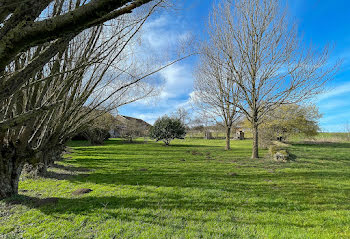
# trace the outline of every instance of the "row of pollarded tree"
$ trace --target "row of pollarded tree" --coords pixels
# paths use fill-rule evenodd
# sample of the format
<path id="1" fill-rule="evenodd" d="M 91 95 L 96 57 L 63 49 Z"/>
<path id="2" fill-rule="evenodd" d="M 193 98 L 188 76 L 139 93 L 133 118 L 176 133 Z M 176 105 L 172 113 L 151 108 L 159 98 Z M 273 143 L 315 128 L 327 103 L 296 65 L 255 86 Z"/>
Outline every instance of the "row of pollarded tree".
<path id="1" fill-rule="evenodd" d="M 200 63 L 197 67 L 193 99 L 199 109 L 214 118 L 221 118 L 224 123 L 227 134 L 227 140 L 226 149 L 230 149 L 230 134 L 232 126 L 241 114 L 250 122 L 253 133 L 253 143 L 252 158 L 259 158 L 258 148 L 259 128 L 265 119 L 269 119 L 268 115 L 282 105 L 289 104 L 296 104 L 307 100 L 321 92 L 326 82 L 332 79 L 339 64 L 329 65 L 329 50 L 327 46 L 320 52 L 309 47 L 305 47 L 302 40 L 298 36 L 297 26 L 291 23 L 284 7 L 279 0 L 238 0 L 236 1 L 223 1 L 215 7 L 210 16 L 208 27 L 208 40 L 201 43 L 199 48 L 200 56 Z"/>
<path id="2" fill-rule="evenodd" d="M 160 63 L 137 59 L 133 49 L 139 43 L 138 32 L 152 13 L 164 4 L 164 0 L 94 0 L 90 1 L 74 0 L 0 0 L 0 195 L 0 199 L 17 194 L 19 178 L 23 167 L 27 163 L 35 166 L 48 164 L 63 152 L 65 143 L 73 136 L 84 129 L 102 114 L 117 107 L 150 95 L 154 88 L 141 80 L 165 67 Z"/>

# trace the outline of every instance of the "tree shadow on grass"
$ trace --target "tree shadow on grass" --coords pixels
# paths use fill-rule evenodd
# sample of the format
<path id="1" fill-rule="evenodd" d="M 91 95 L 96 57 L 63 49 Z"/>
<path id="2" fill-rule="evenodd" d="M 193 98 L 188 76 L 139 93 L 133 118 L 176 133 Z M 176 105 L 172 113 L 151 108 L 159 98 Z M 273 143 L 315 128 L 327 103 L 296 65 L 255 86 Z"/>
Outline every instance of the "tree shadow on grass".
<path id="1" fill-rule="evenodd" d="M 137 149 L 140 149 L 140 145 L 146 147 L 144 148 L 151 149 L 148 147 L 152 146 L 151 151 L 156 150 L 163 150 L 175 148 L 195 148 L 193 149 L 200 148 L 209 148 L 213 149 L 224 148 L 221 146 L 204 145 L 198 144 L 199 145 L 189 144 L 171 144 L 167 146 L 164 144 L 159 143 L 155 144 L 133 143 L 124 143 L 120 144 L 111 144 L 109 145 L 118 146 L 124 145 L 131 146 L 137 146 Z M 88 152 L 96 152 L 96 150 L 100 150 L 104 148 L 108 149 L 106 150 L 108 151 L 112 151 L 116 149 L 111 149 L 111 148 L 104 145 L 99 145 L 101 146 L 89 147 L 90 146 L 84 147 L 74 148 L 74 152 L 81 152 L 79 151 Z M 121 150 L 125 150 L 127 149 L 123 149 Z"/>
<path id="2" fill-rule="evenodd" d="M 162 187 L 177 187 L 209 189 L 220 189 L 229 192 L 233 192 L 243 190 L 247 186 L 256 184 L 258 189 L 260 186 L 262 191 L 266 190 L 263 185 L 258 186 L 261 182 L 270 181 L 277 183 L 282 182 L 286 185 L 290 185 L 291 192 L 295 186 L 294 179 L 306 179 L 305 182 L 312 182 L 322 180 L 350 179 L 350 172 L 337 172 L 324 170 L 322 171 L 305 171 L 283 172 L 264 172 L 248 174 L 242 174 L 237 170 L 227 170 L 219 172 L 213 172 L 204 174 L 200 172 L 184 171 L 180 172 L 182 173 L 165 171 L 152 171 L 152 169 L 146 169 L 141 168 L 137 170 L 127 170 L 114 173 L 92 173 L 83 176 L 79 175 L 68 179 L 73 182 L 82 183 L 90 182 L 96 184 L 109 186 L 118 185 L 147 186 Z M 229 171 L 236 171 L 237 173 L 231 175 Z M 216 182 L 213 185 L 209 182 Z M 304 186 L 307 187 L 306 183 Z"/>
<path id="3" fill-rule="evenodd" d="M 63 165 L 55 163 L 49 167 L 51 168 L 58 169 L 71 172 L 78 172 L 76 173 L 85 172 L 90 172 L 93 170 L 91 169 L 90 169 L 82 167 L 77 167 L 69 165 Z"/>
<path id="4" fill-rule="evenodd" d="M 90 174 L 88 173 L 93 171 L 93 169 L 91 169 L 80 167 L 76 167 L 69 165 L 63 165 L 55 163 L 56 164 L 51 165 L 46 173 L 43 177 L 48 178 L 60 180 L 70 179 L 75 176 L 79 175 L 81 177 L 85 177 L 89 175 Z"/>
<path id="5" fill-rule="evenodd" d="M 76 174 L 65 173 L 61 172 L 56 172 L 50 171 L 46 173 L 43 177 L 51 179 L 62 180 L 67 180 L 71 179 L 71 178 L 76 176 Z M 80 177 L 88 177 L 89 175 L 90 174 L 85 174 L 79 173 Z"/>
<path id="6" fill-rule="evenodd" d="M 295 165 L 295 167 L 300 166 L 300 168 L 304 166 L 307 167 L 311 167 L 315 169 L 319 169 L 328 167 L 331 170 L 338 169 L 343 169 L 350 166 L 350 143 L 337 143 L 317 144 L 313 144 L 297 143 L 292 145 L 292 152 L 299 156 L 297 157 L 302 159 L 302 161 Z"/>
<path id="7" fill-rule="evenodd" d="M 247 213 L 251 212 L 256 213 L 256 207 L 260 207 L 259 211 L 272 211 L 277 208 L 282 206 L 292 208 L 298 205 L 272 202 L 258 202 L 252 205 L 236 203 L 225 203 L 214 201 L 209 198 L 205 200 L 201 199 L 195 200 L 167 195 L 169 200 L 165 201 L 161 199 L 165 195 L 159 195 L 159 197 L 150 197 L 142 200 L 138 197 L 99 197 L 91 196 L 76 198 L 45 198 L 43 199 L 20 195 L 6 201 L 7 205 L 13 206 L 16 205 L 22 205 L 39 210 L 44 214 L 49 215 L 58 220 L 65 219 L 67 214 L 71 214 L 88 216 L 91 215 L 96 216 L 97 212 L 102 218 L 113 218 L 124 221 L 138 223 L 155 224 L 164 227 L 170 227 L 176 229 L 182 229 L 187 223 L 194 224 L 206 224 L 212 222 L 213 218 L 198 217 L 194 211 L 219 213 L 223 210 L 230 211 L 231 217 L 220 218 L 220 223 L 227 224 L 242 225 L 273 225 L 281 227 L 290 226 L 306 228 L 318 226 L 310 223 L 307 225 L 290 221 L 278 221 L 258 219 L 242 220 L 234 211 L 238 209 L 244 209 Z M 226 235 L 231 238 L 235 238 L 235 231 L 225 232 L 221 233 L 209 227 L 198 229 L 190 226 L 187 230 L 209 233 L 214 237 L 219 233 L 222 235 Z M 188 213 L 183 214 L 176 213 L 174 214 L 166 212 L 179 209 L 181 207 L 181 211 L 189 209 Z M 163 210 L 165 214 L 159 213 Z"/>
<path id="8" fill-rule="evenodd" d="M 270 198 L 255 199 L 254 201 L 246 202 L 239 200 L 225 201 L 221 201 L 220 197 L 204 197 L 199 195 L 185 198 L 183 194 L 170 192 L 160 192 L 155 189 L 141 189 L 147 192 L 149 196 L 124 196 L 120 197 L 114 196 L 94 196 L 87 195 L 70 198 L 39 198 L 21 195 L 5 200 L 6 205 L 24 205 L 30 208 L 35 208 L 48 215 L 59 216 L 65 214 L 87 215 L 96 213 L 96 212 L 109 214 L 114 217 L 120 219 L 129 219 L 138 214 L 139 209 L 154 212 L 154 214 L 150 215 L 150 220 L 157 216 L 157 211 L 162 210 L 178 210 L 176 209 L 195 211 L 218 212 L 223 210 L 228 211 L 244 211 L 249 214 L 250 213 L 266 212 L 271 213 L 290 213 L 314 210 L 314 205 L 306 205 L 299 201 L 275 201 Z M 321 211 L 338 210 L 343 209 L 348 210 L 350 206 L 345 204 L 335 205 L 333 203 L 328 205 L 323 205 L 316 210 Z M 116 209 L 125 210 L 123 209 L 132 210 L 125 214 L 125 212 L 120 215 Z M 304 226 L 289 221 L 286 225 Z M 204 219 L 196 219 L 202 221 Z"/>
<path id="9" fill-rule="evenodd" d="M 86 177 L 78 176 L 70 178 L 70 181 L 79 183 L 91 182 L 97 185 L 104 185 L 117 187 L 121 186 L 136 187 L 143 191 L 151 190 L 155 190 L 160 187 L 171 188 L 175 190 L 182 189 L 186 191 L 189 189 L 200 190 L 204 192 L 215 190 L 217 192 L 226 194 L 229 193 L 230 197 L 239 197 L 243 193 L 248 198 L 261 198 L 261 202 L 255 203 L 254 206 L 255 210 L 270 211 L 288 210 L 292 211 L 297 208 L 298 211 L 309 210 L 305 205 L 311 204 L 308 200 L 312 197 L 323 197 L 328 194 L 332 196 L 332 204 L 326 207 L 322 207 L 322 210 L 337 210 L 342 209 L 349 210 L 350 206 L 347 202 L 347 198 L 341 195 L 350 195 L 350 189 L 342 189 L 342 194 L 340 195 L 340 188 L 329 186 L 319 186 L 314 183 L 320 179 L 325 180 L 350 179 L 350 172 L 307 171 L 281 172 L 270 173 L 240 174 L 240 172 L 231 175 L 224 171 L 205 172 L 205 178 L 203 172 L 182 171 L 182 175 L 177 172 L 162 171 L 154 171 L 150 170 L 144 171 L 134 170 L 136 171 L 121 171 L 117 173 L 92 173 Z M 192 202 L 184 200 L 182 193 L 174 193 L 173 195 L 166 193 L 159 198 L 170 200 L 173 204 L 173 208 L 191 208 L 194 204 L 198 210 L 207 210 L 211 208 L 219 210 L 239 208 L 247 209 L 245 205 L 228 203 L 212 202 L 213 198 L 209 195 L 206 200 L 201 199 L 201 202 Z M 263 201 L 275 198 L 288 198 L 285 202 Z M 147 204 L 155 204 L 151 200 L 144 203 Z M 297 183 L 302 178 L 306 178 L 301 183 Z M 208 200 L 207 207 L 202 205 Z M 162 194 L 162 192 L 157 191 L 157 194 Z M 326 203 L 323 199 L 319 202 Z M 166 207 L 172 207 L 169 203 Z"/>
<path id="10" fill-rule="evenodd" d="M 281 209 L 285 211 L 294 211 L 296 207 L 299 211 L 308 210 L 308 208 L 293 202 L 281 202 L 265 201 L 263 200 L 250 203 L 233 202 L 227 203 L 209 198 L 205 198 L 201 197 L 193 198 L 184 197 L 179 194 L 160 193 L 155 196 L 143 197 L 129 196 L 131 197 L 104 196 L 99 197 L 86 195 L 73 198 L 60 198 L 56 197 L 40 198 L 23 195 L 18 195 L 3 201 L 8 205 L 24 205 L 30 208 L 36 208 L 46 214 L 62 214 L 71 213 L 79 215 L 79 214 L 92 213 L 100 209 L 137 209 L 135 210 L 148 209 L 154 210 L 161 209 L 171 210 L 180 208 L 183 210 L 208 211 L 233 210 L 242 209 L 246 211 L 277 212 Z"/>

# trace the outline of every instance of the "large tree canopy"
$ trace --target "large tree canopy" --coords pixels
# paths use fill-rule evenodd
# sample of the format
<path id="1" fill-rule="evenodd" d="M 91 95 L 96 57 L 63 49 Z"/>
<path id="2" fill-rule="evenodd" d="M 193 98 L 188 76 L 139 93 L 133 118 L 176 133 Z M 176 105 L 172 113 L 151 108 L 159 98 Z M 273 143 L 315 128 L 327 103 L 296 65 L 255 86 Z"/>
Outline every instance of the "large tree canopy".
<path id="1" fill-rule="evenodd" d="M 287 140 L 290 136 L 297 135 L 301 134 L 307 137 L 312 137 L 318 134 L 320 129 L 318 124 L 321 117 L 322 116 L 319 112 L 317 107 L 313 104 L 303 105 L 292 104 L 288 105 L 282 105 L 265 115 L 260 126 L 259 145 L 265 148 L 269 146 L 273 141 L 277 140 Z M 244 123 L 246 127 L 251 127 L 251 123 L 246 119 Z"/>

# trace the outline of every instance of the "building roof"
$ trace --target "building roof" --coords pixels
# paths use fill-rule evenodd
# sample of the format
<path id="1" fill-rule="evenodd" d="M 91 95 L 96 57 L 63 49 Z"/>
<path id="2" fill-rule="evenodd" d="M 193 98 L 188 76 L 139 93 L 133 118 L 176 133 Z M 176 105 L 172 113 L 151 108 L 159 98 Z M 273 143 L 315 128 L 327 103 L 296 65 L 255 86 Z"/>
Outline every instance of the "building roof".
<path id="1" fill-rule="evenodd" d="M 117 115 L 116 118 L 116 120 L 120 122 L 122 124 L 126 124 L 131 121 L 132 122 L 134 122 L 140 125 L 141 126 L 147 127 L 151 127 L 152 126 L 148 123 L 141 119 L 136 118 L 128 116 L 121 115 Z"/>

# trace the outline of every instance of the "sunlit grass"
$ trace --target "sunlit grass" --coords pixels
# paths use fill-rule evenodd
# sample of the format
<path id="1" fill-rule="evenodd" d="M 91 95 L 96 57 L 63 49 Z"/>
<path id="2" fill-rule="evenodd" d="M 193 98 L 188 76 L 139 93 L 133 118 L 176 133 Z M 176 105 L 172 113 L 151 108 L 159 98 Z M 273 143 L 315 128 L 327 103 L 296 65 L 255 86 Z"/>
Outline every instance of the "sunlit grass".
<path id="1" fill-rule="evenodd" d="M 86 142 L 73 142 L 69 145 L 74 149 L 74 153 L 67 156 L 66 160 L 58 163 L 57 167 L 52 169 L 48 178 L 23 180 L 20 184 L 20 197 L 0 202 L 0 235 L 6 238 L 194 238 L 350 238 L 350 143 L 308 144 L 295 144 L 289 149 L 297 160 L 286 163 L 277 163 L 267 159 L 251 160 L 251 141 L 232 141 L 232 151 L 224 151 L 224 140 L 185 139 L 173 141 L 172 146 L 166 147 L 159 143 L 139 141 L 132 144 L 112 139 L 102 146 L 88 146 Z M 80 188 L 91 188 L 93 192 L 83 195 L 73 197 L 72 192 Z"/>

